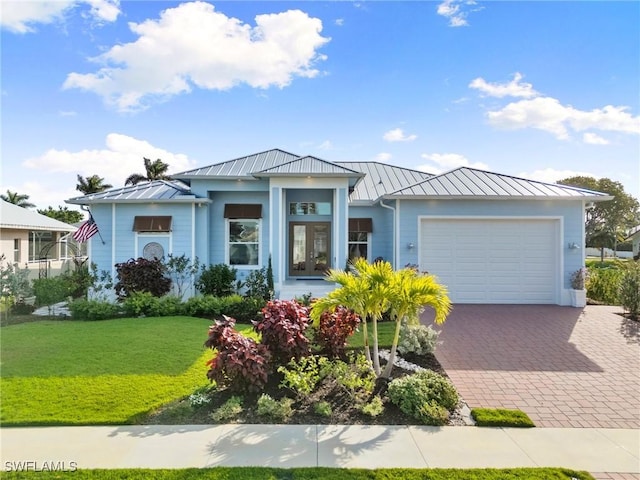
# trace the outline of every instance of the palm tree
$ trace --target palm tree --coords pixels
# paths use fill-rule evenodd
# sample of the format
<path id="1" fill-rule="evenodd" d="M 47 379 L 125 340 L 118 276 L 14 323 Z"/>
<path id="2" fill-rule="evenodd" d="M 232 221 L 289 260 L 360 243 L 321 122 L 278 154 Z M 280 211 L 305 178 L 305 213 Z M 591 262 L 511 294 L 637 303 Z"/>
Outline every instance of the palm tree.
<path id="1" fill-rule="evenodd" d="M 105 179 L 97 175 L 93 175 L 85 178 L 80 175 L 77 175 L 78 184 L 76 185 L 76 189 L 86 195 L 87 194 L 98 193 L 108 189 L 112 188 L 112 185 L 103 183 Z"/>
<path id="2" fill-rule="evenodd" d="M 323 311 L 333 311 L 340 305 L 352 310 L 363 318 L 363 332 L 366 357 L 378 377 L 386 378 L 390 376 L 397 349 L 400 327 L 403 321 L 413 324 L 419 323 L 419 316 L 426 305 L 435 309 L 435 321 L 439 324 L 444 322 L 451 306 L 445 287 L 437 283 L 433 276 L 420 274 L 410 267 L 395 272 L 389 262 L 376 262 L 372 264 L 361 258 L 354 262 L 352 272 L 347 272 L 340 270 L 331 270 L 325 280 L 336 283 L 341 286 L 315 302 L 311 310 L 311 318 L 317 326 Z M 377 322 L 388 311 L 396 326 L 390 357 L 384 371 L 380 367 L 378 347 Z M 372 322 L 373 356 L 369 348 L 367 325 L 368 319 Z"/>
<path id="3" fill-rule="evenodd" d="M 33 208 L 36 206 L 28 201 L 29 195 L 24 194 L 20 194 L 7 190 L 6 195 L 0 193 L 0 198 L 5 201 L 23 208 Z"/>
<path id="4" fill-rule="evenodd" d="M 153 162 L 147 158 L 143 158 L 145 167 L 146 175 L 136 173 L 129 176 L 125 181 L 125 185 L 136 185 L 141 182 L 159 180 L 170 180 L 170 177 L 166 173 L 169 167 L 169 165 L 165 163 L 160 159 L 158 159 Z"/>

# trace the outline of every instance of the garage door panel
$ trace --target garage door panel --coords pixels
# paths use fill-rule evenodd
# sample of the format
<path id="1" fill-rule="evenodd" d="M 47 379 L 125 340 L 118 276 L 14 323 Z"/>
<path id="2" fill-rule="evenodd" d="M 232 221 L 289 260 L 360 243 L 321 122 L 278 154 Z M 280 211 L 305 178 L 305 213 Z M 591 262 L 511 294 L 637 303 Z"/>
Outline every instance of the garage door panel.
<path id="1" fill-rule="evenodd" d="M 452 301 L 459 303 L 556 303 L 558 250 L 559 242 L 558 220 L 498 219 L 427 219 L 421 220 L 420 247 L 420 268 L 437 276 L 442 283 L 448 287 Z"/>

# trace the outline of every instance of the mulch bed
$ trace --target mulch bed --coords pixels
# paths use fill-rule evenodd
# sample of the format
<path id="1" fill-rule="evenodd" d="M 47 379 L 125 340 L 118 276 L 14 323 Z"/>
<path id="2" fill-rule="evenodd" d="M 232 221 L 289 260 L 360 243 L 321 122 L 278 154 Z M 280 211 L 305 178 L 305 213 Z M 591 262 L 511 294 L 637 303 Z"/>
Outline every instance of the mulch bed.
<path id="1" fill-rule="evenodd" d="M 384 398 L 384 412 L 375 418 L 364 414 L 356 407 L 349 393 L 336 382 L 325 382 L 317 390 L 306 396 L 295 398 L 292 416 L 284 423 L 291 424 L 329 424 L 352 425 L 420 425 L 417 420 L 405 414 L 397 407 Z M 276 400 L 293 394 L 280 386 L 281 376 L 272 374 L 266 387 L 258 393 L 243 395 L 243 410 L 233 421 L 224 423 L 254 424 L 272 423 L 270 419 L 257 415 L 255 406 L 259 396 L 266 393 Z M 225 403 L 234 393 L 225 388 L 213 392 L 211 404 L 196 409 L 189 422 L 193 424 L 216 424 L 210 417 L 211 412 Z M 446 373 L 434 355 L 404 355 L 403 359 L 424 368 L 429 369 L 446 376 Z M 162 409 L 144 419 L 144 424 L 167 424 L 167 418 Z M 314 406 L 322 400 L 331 404 L 332 415 L 328 417 L 315 413 Z M 463 425 L 458 409 L 451 416 L 449 425 Z M 391 375 L 394 378 L 412 373 L 395 366 Z M 375 393 L 386 391 L 386 382 L 377 382 Z M 188 405 L 188 399 L 184 399 L 170 406 Z"/>

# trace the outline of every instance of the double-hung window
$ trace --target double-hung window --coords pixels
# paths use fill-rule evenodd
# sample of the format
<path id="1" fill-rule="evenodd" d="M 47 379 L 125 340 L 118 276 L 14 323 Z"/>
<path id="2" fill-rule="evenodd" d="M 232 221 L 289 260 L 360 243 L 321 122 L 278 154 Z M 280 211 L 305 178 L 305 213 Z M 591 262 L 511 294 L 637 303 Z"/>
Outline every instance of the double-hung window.
<path id="1" fill-rule="evenodd" d="M 228 264 L 233 266 L 244 267 L 261 266 L 260 251 L 262 204 L 226 204 L 225 208 L 227 247 L 226 255 Z"/>
<path id="2" fill-rule="evenodd" d="M 371 243 L 372 219 L 368 218 L 353 218 L 349 220 L 348 249 L 348 258 L 350 262 L 354 261 L 359 258 L 370 260 L 371 252 Z"/>
<path id="3" fill-rule="evenodd" d="M 260 244 L 260 219 L 230 219 L 227 221 L 228 229 L 228 257 L 230 265 L 239 266 L 256 266 L 260 264 L 259 260 Z"/>

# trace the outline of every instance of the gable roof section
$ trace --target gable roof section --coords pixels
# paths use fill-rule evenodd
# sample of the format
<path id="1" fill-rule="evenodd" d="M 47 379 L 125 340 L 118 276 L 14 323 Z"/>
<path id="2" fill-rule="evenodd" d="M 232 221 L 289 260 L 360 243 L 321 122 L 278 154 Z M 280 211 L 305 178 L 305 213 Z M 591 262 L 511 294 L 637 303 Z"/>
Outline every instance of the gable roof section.
<path id="1" fill-rule="evenodd" d="M 369 203 L 377 201 L 380 197 L 397 191 L 401 189 L 423 181 L 434 176 L 431 174 L 420 171 L 377 162 L 334 162 L 337 164 L 356 171 L 362 172 L 365 176 L 357 185 L 354 191 L 350 196 L 351 203 L 359 202 L 362 203 Z"/>
<path id="2" fill-rule="evenodd" d="M 3 199 L 0 203 L 0 228 L 7 229 L 34 230 L 68 232 L 75 232 L 78 228 L 34 211 L 6 202 Z"/>
<path id="3" fill-rule="evenodd" d="M 531 180 L 465 167 L 461 167 L 454 170 L 430 178 L 422 182 L 399 190 L 388 195 L 391 198 L 489 198 L 493 199 L 510 198 L 537 198 L 546 199 L 551 198 L 580 199 L 592 201 L 602 201 L 609 200 L 613 198 L 603 193 L 573 187 Z"/>
<path id="4" fill-rule="evenodd" d="M 207 199 L 199 198 L 192 194 L 190 188 L 183 183 L 178 181 L 156 180 L 156 181 L 141 183 L 137 185 L 113 189 L 98 193 L 73 198 L 65 201 L 66 203 L 83 205 L 87 204 L 104 203 L 111 203 L 115 201 L 127 203 L 142 202 L 171 202 L 204 203 L 210 201 Z"/>
<path id="5" fill-rule="evenodd" d="M 330 162 L 311 156 L 306 156 L 295 159 L 285 163 L 274 166 L 270 168 L 253 173 L 255 177 L 282 176 L 289 176 L 312 175 L 316 177 L 334 177 L 332 176 L 360 178 L 364 173 Z"/>
<path id="6" fill-rule="evenodd" d="M 267 151 L 246 156 L 208 166 L 187 171 L 172 175 L 172 178 L 178 179 L 207 178 L 217 178 L 224 177 L 232 179 L 251 177 L 253 172 L 263 171 L 271 168 L 300 158 L 301 157 L 279 149 L 273 149 Z"/>

